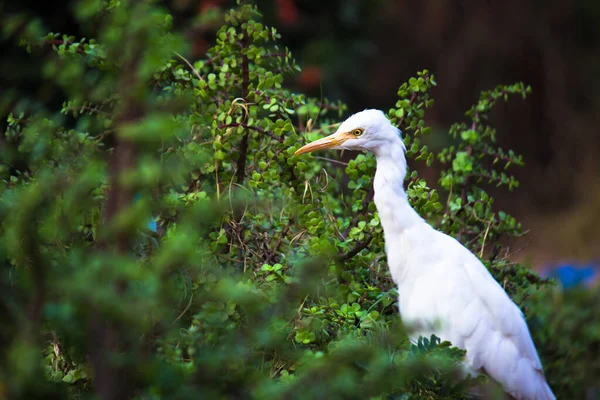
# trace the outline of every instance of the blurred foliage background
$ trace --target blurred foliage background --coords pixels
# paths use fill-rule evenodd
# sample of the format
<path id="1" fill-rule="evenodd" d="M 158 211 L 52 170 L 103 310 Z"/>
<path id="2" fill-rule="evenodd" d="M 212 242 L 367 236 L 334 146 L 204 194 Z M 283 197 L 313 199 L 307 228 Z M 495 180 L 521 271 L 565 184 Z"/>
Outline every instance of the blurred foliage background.
<path id="1" fill-rule="evenodd" d="M 598 258 L 599 137 L 596 132 L 598 6 L 593 2 L 549 2 L 542 5 L 453 2 L 258 0 L 258 10 L 226 0 L 145 2 L 83 0 L 40 4 L 29 1 L 2 4 L 1 146 L 0 329 L 0 398 L 245 398 L 466 398 L 483 378 L 461 379 L 457 367 L 463 352 L 429 337 L 411 346 L 398 320 L 395 291 L 384 264 L 381 228 L 371 200 L 370 184 L 375 164 L 372 155 L 293 157 L 300 145 L 331 131 L 351 111 L 374 107 L 383 109 L 405 133 L 412 173 L 407 183 L 412 204 L 437 227 L 456 236 L 478 254 L 526 314 L 552 387 L 559 398 L 598 398 L 600 371 L 600 318 L 598 285 L 561 290 L 528 269 L 566 260 L 592 262 Z"/>

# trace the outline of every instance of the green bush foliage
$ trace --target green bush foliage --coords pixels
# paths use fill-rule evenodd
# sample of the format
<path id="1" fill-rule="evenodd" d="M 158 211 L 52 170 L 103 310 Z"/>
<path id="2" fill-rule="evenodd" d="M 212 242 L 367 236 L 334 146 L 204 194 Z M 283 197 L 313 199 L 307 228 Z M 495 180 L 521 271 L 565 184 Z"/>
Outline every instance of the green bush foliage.
<path id="1" fill-rule="evenodd" d="M 284 78 L 300 69 L 287 49 L 277 46 L 278 32 L 261 24 L 258 9 L 244 4 L 229 12 L 213 46 L 202 60 L 186 60 L 186 40 L 172 28 L 172 16 L 151 2 L 81 0 L 73 4 L 80 23 L 94 39 L 79 39 L 60 33 L 46 34 L 38 22 L 21 15 L 5 19 L 4 33 L 18 39 L 34 60 L 44 60 L 44 77 L 60 85 L 68 99 L 59 111 L 26 101 L 17 102 L 7 119 L 2 150 L 0 193 L 0 320 L 0 398 L 86 398 L 95 394 L 105 399 L 220 398 L 470 398 L 470 389 L 486 378 L 463 379 L 458 368 L 464 352 L 432 336 L 411 345 L 397 315 L 396 294 L 385 263 L 382 229 L 372 201 L 373 155 L 360 154 L 345 163 L 335 153 L 299 158 L 292 154 L 306 142 L 332 132 L 347 111 L 343 103 L 305 97 L 289 89 Z M 436 83 L 431 72 L 421 71 L 398 89 L 398 102 L 387 112 L 391 120 L 403 130 L 409 158 L 431 165 L 436 159 L 448 168 L 440 175 L 440 193 L 413 172 L 407 181 L 410 203 L 436 227 L 458 237 L 481 258 L 521 307 L 540 309 L 535 325 L 541 353 L 557 394 L 580 394 L 594 372 L 564 363 L 574 333 L 564 326 L 587 317 L 574 299 L 562 314 L 551 313 L 537 287 L 547 283 L 531 271 L 511 261 L 498 239 L 522 234 L 520 223 L 495 207 L 483 187 L 490 183 L 512 189 L 518 185 L 508 168 L 522 165 L 521 157 L 498 148 L 487 116 L 495 103 L 512 95 L 526 96 L 531 89 L 520 83 L 487 91 L 465 115 L 470 122 L 455 124 L 450 131 L 454 144 L 436 155 L 420 142 L 429 129 L 424 123 L 424 111 L 434 104 L 429 91 Z M 598 346 L 598 323 L 584 335 L 582 346 Z M 529 295 L 534 292 L 543 299 L 529 304 Z M 150 217 L 157 223 L 157 231 L 147 228 Z M 552 340 L 558 332 L 565 340 Z"/>

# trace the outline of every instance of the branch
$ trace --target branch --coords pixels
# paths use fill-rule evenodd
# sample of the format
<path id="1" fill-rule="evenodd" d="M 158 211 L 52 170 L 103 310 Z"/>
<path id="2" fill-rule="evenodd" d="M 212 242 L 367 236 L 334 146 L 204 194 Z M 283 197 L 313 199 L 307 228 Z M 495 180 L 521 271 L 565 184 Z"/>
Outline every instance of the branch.
<path id="1" fill-rule="evenodd" d="M 418 98 L 418 92 L 413 91 L 413 92 L 409 101 L 409 106 L 413 105 Z M 405 113 L 398 123 L 398 128 L 402 130 L 402 126 L 407 116 L 407 114 Z M 430 76 L 427 74 L 422 77 L 425 79 L 426 79 Z"/>
<path id="2" fill-rule="evenodd" d="M 122 210 L 130 206 L 133 198 L 133 189 L 130 184 L 123 183 L 122 176 L 128 170 L 134 168 L 136 161 L 136 148 L 133 142 L 124 139 L 120 136 L 122 125 L 134 123 L 142 117 L 144 113 L 143 105 L 132 95 L 131 87 L 137 79 L 137 63 L 138 57 L 132 56 L 124 66 L 120 85 L 123 95 L 123 111 L 118 119 L 115 137 L 116 142 L 109 166 L 110 187 L 108 191 L 103 218 L 105 225 L 112 224 Z M 124 366 L 120 365 L 113 360 L 112 356 L 127 350 L 128 345 L 123 327 L 109 315 L 96 308 L 89 318 L 90 358 L 95 374 L 95 386 L 98 397 L 107 400 L 117 400 L 130 398 L 133 381 L 127 378 Z M 130 235 L 127 230 L 121 229 L 109 238 L 104 238 L 99 244 L 99 251 L 106 251 L 112 247 L 120 254 L 127 254 L 130 248 Z M 120 278 L 111 284 L 116 296 L 121 296 L 126 288 L 126 281 Z"/>
<path id="3" fill-rule="evenodd" d="M 249 135 L 250 127 L 246 125 L 244 135 L 240 143 L 239 150 L 239 156 L 236 165 L 236 171 L 235 176 L 238 185 L 243 185 L 246 175 L 247 154 L 249 143 Z M 249 44 L 248 31 L 244 29 L 241 45 L 242 51 L 239 52 L 242 54 L 242 78 L 241 97 L 244 102 L 248 103 L 248 88 L 250 84 L 249 69 L 249 61 L 247 53 L 242 49 L 247 49 Z M 234 213 L 233 218 L 235 222 L 235 232 L 239 238 L 244 237 L 244 227 L 241 222 L 243 215 L 238 209 Z M 238 247 L 237 254 L 238 262 L 243 268 L 244 264 L 244 255 L 242 247 Z"/>
<path id="4" fill-rule="evenodd" d="M 40 239 L 38 231 L 39 223 L 39 214 L 42 209 L 42 205 L 47 199 L 42 196 L 34 201 L 30 210 L 24 215 L 25 220 L 19 230 L 23 230 L 22 235 L 23 251 L 29 261 L 28 265 L 30 270 L 33 286 L 32 294 L 28 309 L 28 320 L 29 324 L 26 325 L 25 338 L 33 344 L 39 344 L 39 335 L 42 322 L 43 310 L 46 299 L 46 295 L 47 267 L 44 262 L 44 258 L 41 253 L 39 245 Z"/>
<path id="5" fill-rule="evenodd" d="M 205 81 L 199 73 L 191 63 L 184 57 L 180 54 L 178 52 L 174 51 L 174 53 L 184 61 L 195 75 L 197 76 L 200 81 L 205 82 Z"/>
<path id="6" fill-rule="evenodd" d="M 57 40 L 48 40 L 44 42 L 50 45 L 57 46 L 63 45 L 63 44 L 67 46 L 74 44 L 75 43 L 71 42 L 55 39 Z M 86 54 L 86 53 L 83 47 L 83 43 L 80 43 L 77 47 L 76 51 L 80 54 Z"/>
<path id="7" fill-rule="evenodd" d="M 213 64 L 216 60 L 220 59 L 221 57 L 218 53 L 217 55 L 209 59 L 204 62 L 204 65 L 209 65 Z"/>
<path id="8" fill-rule="evenodd" d="M 285 57 L 286 55 L 286 53 L 278 52 L 280 53 L 270 53 L 262 55 L 261 58 L 278 58 Z"/>
<path id="9" fill-rule="evenodd" d="M 230 124 L 223 124 L 217 127 L 219 129 L 231 128 L 238 127 L 242 127 L 248 130 L 248 129 L 253 130 L 260 133 L 268 136 L 275 140 L 280 141 L 278 142 L 283 142 L 283 137 L 279 137 L 270 132 L 266 131 L 260 127 L 248 125 L 243 123 L 232 123 Z"/>
<path id="10" fill-rule="evenodd" d="M 240 144 L 240 152 L 236 167 L 236 179 L 238 184 L 242 185 L 246 175 L 246 169 L 249 133 L 248 126 Z M 241 96 L 246 102 L 248 97 L 249 75 L 249 60 L 246 52 L 242 52 L 242 81 Z M 246 30 L 244 32 L 242 42 L 242 48 L 248 48 L 248 34 Z"/>
<path id="11" fill-rule="evenodd" d="M 352 258 L 369 245 L 373 238 L 372 232 L 370 232 L 366 240 L 356 243 L 354 247 L 347 253 L 339 253 L 336 257 L 338 261 L 345 261 Z"/>
<path id="12" fill-rule="evenodd" d="M 463 206 L 467 202 L 468 190 L 470 183 L 471 174 L 469 174 L 465 176 L 465 180 L 463 186 L 461 190 L 461 194 L 460 195 L 462 202 Z M 472 156 L 473 149 L 471 146 L 467 146 L 467 152 L 468 156 Z"/>
<path id="13" fill-rule="evenodd" d="M 287 223 L 281 234 L 267 258 L 267 263 L 270 263 L 274 257 L 276 252 L 277 252 L 282 242 L 284 237 L 286 237 L 286 236 L 290 229 L 293 220 L 290 218 Z"/>
<path id="14" fill-rule="evenodd" d="M 477 122 L 479 121 L 480 117 L 480 115 L 478 111 L 475 111 L 475 113 L 473 117 L 471 127 L 470 129 L 474 131 L 477 129 Z"/>
<path id="15" fill-rule="evenodd" d="M 111 116 L 111 113 L 104 111 L 99 108 L 100 106 L 96 107 L 84 106 L 77 107 L 75 106 L 71 106 L 66 108 L 65 109 L 66 112 L 76 112 L 80 114 L 82 114 L 85 112 L 89 113 L 90 115 L 94 113 L 99 115 L 110 116 Z"/>
<path id="16" fill-rule="evenodd" d="M 461 191 L 460 195 L 462 208 L 464 211 L 464 207 L 467 203 L 468 193 L 468 191 L 470 184 L 471 173 L 470 175 L 465 176 L 465 178 Z M 465 232 L 463 227 L 461 227 L 460 231 L 457 236 L 459 241 L 462 241 L 463 235 Z M 467 153 L 469 156 L 471 155 L 473 150 L 471 146 L 467 146 Z"/>
<path id="17" fill-rule="evenodd" d="M 348 166 L 348 163 L 341 161 L 325 157 L 319 156 L 314 156 L 313 154 L 313 158 L 322 160 L 337 164 L 339 165 Z"/>
<path id="18" fill-rule="evenodd" d="M 413 93 L 410 99 L 409 104 L 410 105 L 414 104 L 417 98 L 417 92 L 413 92 Z M 402 130 L 402 126 L 405 120 L 407 115 L 406 116 L 406 112 L 402 117 L 398 123 L 398 128 Z"/>

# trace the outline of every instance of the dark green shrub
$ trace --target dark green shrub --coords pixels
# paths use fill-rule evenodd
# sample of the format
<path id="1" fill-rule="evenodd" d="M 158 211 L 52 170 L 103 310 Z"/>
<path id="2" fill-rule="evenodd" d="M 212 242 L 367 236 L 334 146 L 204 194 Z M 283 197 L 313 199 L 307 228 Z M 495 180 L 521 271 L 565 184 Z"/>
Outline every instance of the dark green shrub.
<path id="1" fill-rule="evenodd" d="M 596 399 L 600 394 L 600 313 L 598 305 L 600 300 L 600 286 L 589 289 L 582 287 L 574 288 L 563 292 L 559 290 L 536 293 L 529 301 L 530 316 L 529 323 L 536 342 L 542 344 L 538 349 L 543 360 L 546 374 L 553 387 L 558 398 Z"/>

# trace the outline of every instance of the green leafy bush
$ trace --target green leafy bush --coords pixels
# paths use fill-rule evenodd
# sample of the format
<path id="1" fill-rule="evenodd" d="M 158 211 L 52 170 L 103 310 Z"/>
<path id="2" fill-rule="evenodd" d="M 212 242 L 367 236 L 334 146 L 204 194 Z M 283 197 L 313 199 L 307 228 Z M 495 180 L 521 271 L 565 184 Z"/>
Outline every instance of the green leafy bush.
<path id="1" fill-rule="evenodd" d="M 555 389 L 555 393 L 562 398 L 571 398 L 592 399 L 597 398 L 600 393 L 600 356 L 600 310 L 598 306 L 600 298 L 600 286 L 589 289 L 582 287 L 570 289 L 564 292 L 558 290 L 537 293 L 530 298 L 529 305 L 530 314 L 529 323 L 536 342 L 542 344 L 538 349 L 543 360 L 546 375 Z"/>
<path id="2" fill-rule="evenodd" d="M 5 34 L 16 36 L 36 60 L 52 47 L 53 55 L 43 58 L 45 78 L 60 85 L 68 98 L 59 113 L 40 104 L 18 102 L 7 120 L 0 173 L 1 340 L 0 396 L 11 398 L 55 397 L 152 398 L 465 398 L 483 378 L 464 379 L 458 370 L 465 353 L 431 336 L 411 345 L 397 316 L 396 293 L 385 264 L 382 229 L 372 201 L 373 155 L 359 154 L 346 163 L 333 157 L 296 157 L 293 152 L 308 141 L 332 132 L 347 110 L 343 104 L 297 94 L 287 88 L 285 76 L 299 70 L 288 50 L 277 45 L 278 32 L 260 23 L 260 14 L 253 6 L 242 5 L 229 12 L 212 48 L 201 61 L 187 61 L 185 39 L 173 29 L 170 14 L 149 2 L 81 0 L 73 5 L 80 23 L 95 39 L 78 39 L 57 33 L 45 34 L 39 23 L 16 15 L 6 20 Z M 492 183 L 512 189 L 518 185 L 508 167 L 522 165 L 521 157 L 495 146 L 495 131 L 488 124 L 488 113 L 496 102 L 514 94 L 524 96 L 531 90 L 520 83 L 487 91 L 467 114 L 471 124 L 455 124 L 450 131 L 455 143 L 435 156 L 420 140 L 429 130 L 422 117 L 433 102 L 428 92 L 435 83 L 432 73 L 424 70 L 399 88 L 397 104 L 387 114 L 404 132 L 409 158 L 431 164 L 436 158 L 449 168 L 441 174 L 439 194 L 413 171 L 406 190 L 413 205 L 437 227 L 456 236 L 476 252 L 519 304 L 526 307 L 528 295 L 545 282 L 528 269 L 510 262 L 498 238 L 523 234 L 516 219 L 496 209 L 482 185 Z M 551 358 L 565 353 L 566 343 L 542 354 L 558 382 L 564 369 Z M 540 346 L 550 341 L 545 316 L 540 318 Z M 157 232 L 147 228 L 150 217 L 158 224 Z"/>

